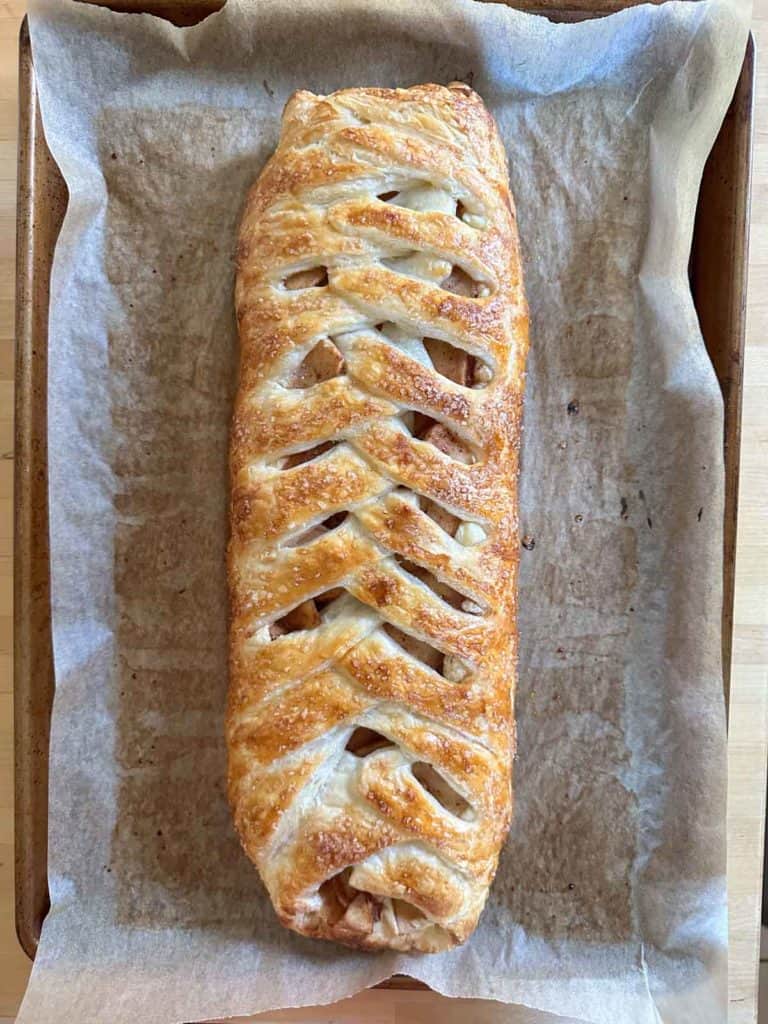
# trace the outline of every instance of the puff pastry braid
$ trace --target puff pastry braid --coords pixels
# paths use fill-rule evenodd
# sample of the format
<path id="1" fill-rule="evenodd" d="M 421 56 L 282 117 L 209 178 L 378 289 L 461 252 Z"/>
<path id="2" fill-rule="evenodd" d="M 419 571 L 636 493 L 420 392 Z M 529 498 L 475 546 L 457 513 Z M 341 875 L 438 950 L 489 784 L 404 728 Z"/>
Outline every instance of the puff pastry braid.
<path id="1" fill-rule="evenodd" d="M 393 90 L 360 87 L 321 97 L 300 91 L 286 104 L 279 146 L 249 194 L 240 233 L 236 301 L 241 344 L 240 376 L 231 442 L 231 680 L 228 718 L 229 794 L 242 844 L 255 862 L 282 922 L 301 933 L 370 949 L 441 951 L 469 937 L 482 910 L 510 819 L 518 536 L 516 483 L 528 321 L 505 157 L 493 120 L 478 96 L 462 84 Z"/>

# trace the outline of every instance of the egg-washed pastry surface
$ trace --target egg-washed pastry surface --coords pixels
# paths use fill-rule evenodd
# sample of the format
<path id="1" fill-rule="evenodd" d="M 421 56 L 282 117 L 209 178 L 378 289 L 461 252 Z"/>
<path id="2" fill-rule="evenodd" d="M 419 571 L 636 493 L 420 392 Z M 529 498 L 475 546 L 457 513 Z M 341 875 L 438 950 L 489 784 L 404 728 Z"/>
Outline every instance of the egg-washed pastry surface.
<path id="1" fill-rule="evenodd" d="M 510 821 L 516 648 L 517 476 L 528 321 L 505 157 L 493 120 L 478 95 L 459 83 L 398 89 L 354 88 L 323 96 L 298 91 L 285 107 L 279 146 L 249 194 L 240 231 L 235 297 L 242 355 L 231 442 L 230 636 L 229 795 L 243 847 L 258 868 L 282 923 L 304 934 L 370 949 L 441 951 L 467 939 L 478 921 Z"/>

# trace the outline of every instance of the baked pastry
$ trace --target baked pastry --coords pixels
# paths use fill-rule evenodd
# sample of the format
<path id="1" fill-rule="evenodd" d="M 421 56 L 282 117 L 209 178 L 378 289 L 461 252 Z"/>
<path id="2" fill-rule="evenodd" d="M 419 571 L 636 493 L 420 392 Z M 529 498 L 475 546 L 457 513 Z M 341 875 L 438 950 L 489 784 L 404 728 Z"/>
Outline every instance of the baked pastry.
<path id="1" fill-rule="evenodd" d="M 248 196 L 240 232 L 235 296 L 242 355 L 231 442 L 231 679 L 228 717 L 229 795 L 244 848 L 258 868 L 282 923 L 301 933 L 369 949 L 442 951 L 469 937 L 482 909 L 510 821 L 518 534 L 516 486 L 528 320 L 505 156 L 493 120 L 477 95 L 459 83 L 403 89 L 354 88 L 323 96 L 298 91 L 285 107 L 279 146 Z"/>

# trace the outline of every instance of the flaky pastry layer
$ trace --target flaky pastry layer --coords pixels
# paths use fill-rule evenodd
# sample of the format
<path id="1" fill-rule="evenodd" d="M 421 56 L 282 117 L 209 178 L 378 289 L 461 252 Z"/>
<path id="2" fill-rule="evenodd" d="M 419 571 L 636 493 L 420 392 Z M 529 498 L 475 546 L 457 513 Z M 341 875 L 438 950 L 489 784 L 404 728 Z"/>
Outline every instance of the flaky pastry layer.
<path id="1" fill-rule="evenodd" d="M 282 922 L 300 933 L 370 949 L 440 951 L 467 939 L 480 915 L 510 821 L 516 645 L 517 475 L 528 320 L 505 156 L 493 119 L 476 93 L 457 83 L 396 90 L 360 87 L 322 96 L 296 92 L 285 108 L 279 146 L 249 194 L 240 230 L 236 298 L 242 357 L 231 440 L 231 682 L 227 724 L 230 799 L 242 844 L 260 873 Z"/>

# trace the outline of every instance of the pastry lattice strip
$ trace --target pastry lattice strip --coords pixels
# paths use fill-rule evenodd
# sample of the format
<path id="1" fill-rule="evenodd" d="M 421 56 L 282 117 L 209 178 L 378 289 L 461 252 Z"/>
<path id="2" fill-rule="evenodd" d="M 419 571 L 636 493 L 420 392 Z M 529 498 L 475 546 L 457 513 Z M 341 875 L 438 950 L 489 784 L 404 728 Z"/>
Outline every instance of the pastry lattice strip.
<path id="1" fill-rule="evenodd" d="M 463 88 L 424 87 L 401 92 L 354 90 L 322 99 L 299 93 L 287 108 L 280 147 L 251 194 L 241 233 L 237 300 L 243 356 L 232 443 L 233 505 L 230 571 L 233 611 L 229 731 L 231 797 L 244 846 L 259 867 L 280 917 L 298 931 L 371 947 L 440 949 L 466 938 L 482 907 L 510 814 L 512 647 L 509 636 L 516 554 L 515 477 L 526 316 L 501 148 L 479 100 Z M 472 132 L 480 145 L 477 162 L 466 150 Z"/>

